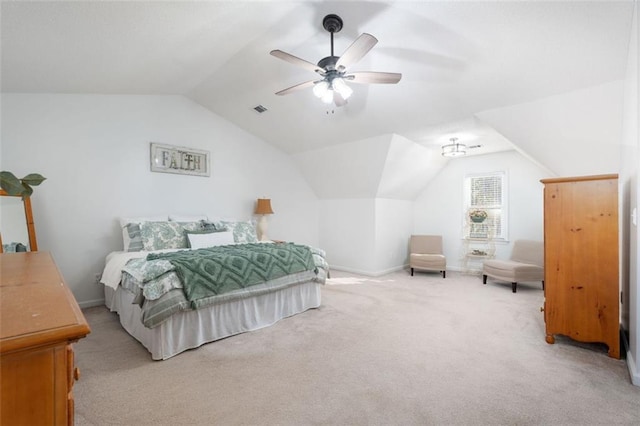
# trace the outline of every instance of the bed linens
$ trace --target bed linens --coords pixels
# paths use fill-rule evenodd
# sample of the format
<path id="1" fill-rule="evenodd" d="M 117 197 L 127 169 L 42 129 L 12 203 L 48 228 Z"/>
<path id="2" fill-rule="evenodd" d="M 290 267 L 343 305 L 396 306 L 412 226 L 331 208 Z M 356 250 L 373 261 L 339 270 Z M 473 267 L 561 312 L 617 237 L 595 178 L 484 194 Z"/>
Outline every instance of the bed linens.
<path id="1" fill-rule="evenodd" d="M 260 295 L 223 303 L 195 310 L 189 310 L 178 312 L 156 327 L 152 328 L 145 327 L 141 321 L 141 310 L 139 305 L 133 303 L 133 294 L 119 286 L 115 290 L 105 285 L 105 303 L 112 312 L 117 312 L 123 328 L 149 351 L 153 360 L 162 360 L 170 358 L 186 350 L 196 348 L 206 343 L 241 333 L 270 326 L 282 319 L 321 306 L 321 283 L 314 281 L 308 281 L 303 283 Z"/>
<path id="2" fill-rule="evenodd" d="M 262 295 L 303 283 L 310 282 L 316 282 L 317 277 L 313 271 L 304 271 L 303 272 L 289 275 L 260 284 L 205 298 L 198 300 L 198 309 L 213 306 L 220 305 L 232 301 L 236 301 Z M 145 300 L 141 305 L 142 314 L 141 319 L 146 328 L 153 328 L 158 326 L 165 322 L 175 313 L 195 310 L 185 296 L 184 292 L 180 289 L 175 289 L 167 292 L 157 299 L 153 300 Z M 123 288 L 127 288 L 126 284 Z M 133 303 L 136 303 L 135 298 Z"/>
<path id="3" fill-rule="evenodd" d="M 262 283 L 296 273 L 316 270 L 311 250 L 306 246 L 291 243 L 273 244 L 241 244 L 182 251 L 173 253 L 152 253 L 147 256 L 148 261 L 169 262 L 174 268 L 183 285 L 184 293 L 194 309 L 199 307 L 199 300 Z M 169 272 L 166 268 L 160 268 L 160 273 Z"/>
<path id="4" fill-rule="evenodd" d="M 234 245 L 231 251 L 227 247 L 215 249 L 218 263 L 225 264 L 224 258 L 231 263 L 240 261 L 239 267 L 243 265 L 241 253 L 246 257 L 257 257 L 264 263 L 273 267 L 277 271 L 269 275 L 256 273 L 246 283 L 237 281 L 239 276 L 233 276 L 232 282 L 236 286 L 227 286 L 225 291 L 203 292 L 195 291 L 199 296 L 190 301 L 185 295 L 183 280 L 179 279 L 175 266 L 166 255 L 173 255 L 184 262 L 190 258 L 197 258 L 212 254 L 206 250 L 164 250 L 156 252 L 121 252 L 111 253 L 107 258 L 102 281 L 108 287 L 117 289 L 119 282 L 123 289 L 132 293 L 133 303 L 140 305 L 141 311 L 141 320 L 145 327 L 151 328 L 156 327 L 170 318 L 173 314 L 265 294 L 305 282 L 325 283 L 328 268 L 324 251 L 313 247 L 291 244 L 270 244 L 259 243 Z M 296 266 L 288 269 L 279 263 L 295 255 L 302 257 Z M 264 254 L 268 252 L 280 257 L 278 261 L 269 262 Z M 236 256 L 224 256 L 224 252 L 234 252 Z"/>

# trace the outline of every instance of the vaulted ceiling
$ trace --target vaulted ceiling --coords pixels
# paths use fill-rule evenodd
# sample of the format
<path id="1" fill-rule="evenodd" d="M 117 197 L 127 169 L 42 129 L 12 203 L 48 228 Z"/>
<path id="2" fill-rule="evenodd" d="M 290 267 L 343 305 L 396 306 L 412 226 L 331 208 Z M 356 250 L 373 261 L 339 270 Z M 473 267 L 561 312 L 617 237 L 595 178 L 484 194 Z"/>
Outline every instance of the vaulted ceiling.
<path id="1" fill-rule="evenodd" d="M 1 19 L 2 66 L 1 83 L 3 92 L 118 94 L 177 94 L 185 96 L 290 154 L 295 154 L 394 133 L 419 144 L 438 148 L 453 135 L 470 144 L 483 145 L 478 154 L 514 148 L 512 142 L 478 118 L 483 112 L 536 101 L 624 79 L 634 1 L 622 1 L 528 1 L 424 2 L 390 1 L 371 2 L 281 1 L 172 1 L 142 2 L 102 1 L 2 2 Z M 404 74 L 398 85 L 351 85 L 355 92 L 345 107 L 327 107 L 313 96 L 311 89 L 279 97 L 274 92 L 314 78 L 314 74 L 268 55 L 271 50 L 280 49 L 314 63 L 330 53 L 330 36 L 322 27 L 322 18 L 331 12 L 340 15 L 345 28 L 335 35 L 335 51 L 338 56 L 363 32 L 371 33 L 380 41 L 351 71 L 395 71 Z M 261 114 L 252 109 L 259 104 L 268 109 Z"/>

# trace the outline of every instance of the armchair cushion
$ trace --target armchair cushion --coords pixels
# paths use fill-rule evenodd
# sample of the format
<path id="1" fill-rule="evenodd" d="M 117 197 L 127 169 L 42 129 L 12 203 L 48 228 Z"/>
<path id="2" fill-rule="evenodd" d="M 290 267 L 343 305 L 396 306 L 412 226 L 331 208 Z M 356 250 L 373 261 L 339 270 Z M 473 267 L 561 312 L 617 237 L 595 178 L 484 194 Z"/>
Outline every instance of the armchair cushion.
<path id="1" fill-rule="evenodd" d="M 498 279 L 510 282 L 535 281 L 540 281 L 544 279 L 544 269 L 537 265 L 518 262 L 510 260 L 500 260 L 494 259 L 485 261 L 483 267 L 483 274 Z"/>
<path id="2" fill-rule="evenodd" d="M 446 275 L 446 258 L 443 254 L 442 245 L 442 236 L 436 235 L 412 235 L 410 241 L 410 249 L 409 262 L 412 276 L 414 269 L 442 272 L 444 278 Z"/>
<path id="3" fill-rule="evenodd" d="M 446 259 L 444 255 L 440 254 L 426 254 L 410 253 L 410 265 L 412 268 L 419 269 L 435 270 L 440 271 L 446 269 Z"/>
<path id="4" fill-rule="evenodd" d="M 517 282 L 530 281 L 542 281 L 544 289 L 544 250 L 543 243 L 538 241 L 518 240 L 514 242 L 514 244 L 511 255 L 509 260 L 490 259 L 483 262 L 483 283 L 486 284 L 487 277 L 512 283 L 512 291 L 516 293 Z"/>

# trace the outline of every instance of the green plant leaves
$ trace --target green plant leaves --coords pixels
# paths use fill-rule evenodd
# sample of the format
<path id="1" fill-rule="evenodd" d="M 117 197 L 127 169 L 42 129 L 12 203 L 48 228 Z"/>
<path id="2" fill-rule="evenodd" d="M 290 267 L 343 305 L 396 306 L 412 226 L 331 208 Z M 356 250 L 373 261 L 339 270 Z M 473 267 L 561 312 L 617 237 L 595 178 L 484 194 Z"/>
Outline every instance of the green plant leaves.
<path id="1" fill-rule="evenodd" d="M 21 195 L 24 188 L 21 181 L 13 173 L 6 171 L 0 171 L 0 187 L 4 190 L 10 195 Z"/>
<path id="2" fill-rule="evenodd" d="M 22 182 L 27 184 L 28 185 L 32 186 L 36 186 L 43 182 L 43 181 L 47 179 L 41 175 L 37 173 L 32 173 L 22 178 Z"/>
<path id="3" fill-rule="evenodd" d="M 28 174 L 28 175 L 21 179 L 17 178 L 14 174 L 8 171 L 0 171 L 0 187 L 9 195 L 16 196 L 20 196 L 24 199 L 28 197 L 33 193 L 33 188 L 30 186 L 36 186 L 42 183 L 46 178 L 39 174 L 35 173 Z"/>

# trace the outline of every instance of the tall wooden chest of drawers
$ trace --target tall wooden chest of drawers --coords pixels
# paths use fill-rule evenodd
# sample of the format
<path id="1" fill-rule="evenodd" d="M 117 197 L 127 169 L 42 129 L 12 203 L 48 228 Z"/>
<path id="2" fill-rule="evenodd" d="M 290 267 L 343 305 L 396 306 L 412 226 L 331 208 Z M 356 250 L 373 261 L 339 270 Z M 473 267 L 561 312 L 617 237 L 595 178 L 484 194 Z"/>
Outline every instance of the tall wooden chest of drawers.
<path id="1" fill-rule="evenodd" d="M 599 175 L 569 178 L 545 179 L 541 181 L 544 185 L 544 233 L 545 299 L 544 314 L 546 326 L 546 341 L 554 344 L 554 334 L 560 334 L 582 342 L 598 342 L 607 344 L 609 357 L 620 358 L 619 277 L 618 175 Z"/>
<path id="2" fill-rule="evenodd" d="M 46 252 L 0 253 L 0 425 L 73 425 L 74 402 L 72 389 L 74 381 L 79 377 L 79 371 L 75 368 L 72 343 L 88 334 L 90 329 L 77 303 L 62 277 L 50 254 Z"/>

